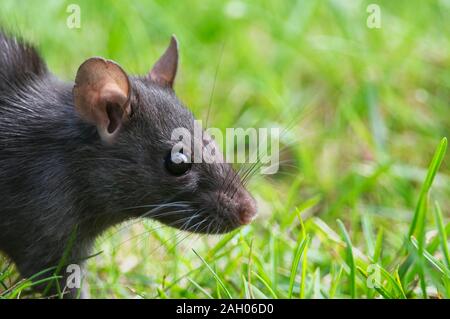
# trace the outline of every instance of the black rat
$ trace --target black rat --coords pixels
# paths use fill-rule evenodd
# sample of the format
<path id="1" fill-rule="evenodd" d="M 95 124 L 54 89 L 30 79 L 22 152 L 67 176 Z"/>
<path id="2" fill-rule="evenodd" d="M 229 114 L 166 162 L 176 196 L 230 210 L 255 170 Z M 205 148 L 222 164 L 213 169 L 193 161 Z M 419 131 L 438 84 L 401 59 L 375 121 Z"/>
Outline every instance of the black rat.
<path id="1" fill-rule="evenodd" d="M 224 233 L 250 222 L 256 213 L 255 200 L 244 187 L 239 176 L 229 164 L 218 161 L 211 163 L 192 163 L 183 150 L 173 153 L 174 142 L 171 135 L 174 129 L 181 127 L 194 132 L 194 116 L 179 100 L 172 89 L 178 65 L 178 47 L 176 39 L 172 37 L 169 47 L 146 76 L 130 76 L 115 62 L 98 57 L 90 58 L 79 67 L 74 84 L 61 81 L 48 71 L 45 63 L 33 46 L 15 37 L 11 37 L 0 31 L 0 248 L 16 265 L 22 276 L 29 277 L 45 269 L 52 269 L 40 277 L 51 275 L 66 253 L 64 264 L 76 263 L 82 266 L 85 258 L 89 256 L 95 238 L 110 227 L 132 218 L 147 217 L 184 230 L 202 233 Z M 62 270 L 60 284 L 69 297 L 75 297 L 77 288 L 64 289 L 67 274 Z M 201 145 L 215 142 L 206 138 Z M 216 151 L 214 156 L 221 158 L 220 152 Z"/>

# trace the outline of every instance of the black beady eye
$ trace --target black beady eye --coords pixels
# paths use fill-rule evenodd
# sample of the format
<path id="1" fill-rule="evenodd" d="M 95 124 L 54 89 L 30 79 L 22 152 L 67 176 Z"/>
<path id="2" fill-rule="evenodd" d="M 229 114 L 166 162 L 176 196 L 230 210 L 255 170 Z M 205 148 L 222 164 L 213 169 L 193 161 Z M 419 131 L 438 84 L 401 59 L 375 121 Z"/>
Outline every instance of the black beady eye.
<path id="1" fill-rule="evenodd" d="M 172 152 L 169 152 L 165 159 L 165 166 L 169 173 L 176 176 L 180 176 L 184 174 L 190 170 L 192 164 L 189 160 L 188 156 L 184 154 L 181 152 L 177 152 L 172 154 Z"/>

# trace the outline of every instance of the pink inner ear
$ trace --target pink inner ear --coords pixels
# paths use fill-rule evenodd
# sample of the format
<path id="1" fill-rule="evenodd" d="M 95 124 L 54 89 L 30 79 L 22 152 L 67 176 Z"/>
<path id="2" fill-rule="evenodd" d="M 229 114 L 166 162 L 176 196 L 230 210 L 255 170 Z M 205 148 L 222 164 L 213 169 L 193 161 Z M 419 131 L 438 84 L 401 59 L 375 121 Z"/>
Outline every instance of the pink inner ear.
<path id="1" fill-rule="evenodd" d="M 155 64 L 148 76 L 150 79 L 163 86 L 168 86 L 172 87 L 176 76 L 178 65 L 178 43 L 175 37 L 176 36 L 172 36 L 169 46 L 164 53 Z"/>
<path id="2" fill-rule="evenodd" d="M 105 123 L 104 128 L 108 134 L 114 134 L 122 126 L 122 122 L 125 120 L 126 116 L 130 114 L 131 108 L 129 101 L 129 97 L 126 95 L 124 93 L 118 85 L 114 83 L 108 83 L 102 88 L 101 93 L 99 97 L 100 103 L 104 105 L 104 112 L 101 113 L 104 118 L 101 122 Z"/>
<path id="3" fill-rule="evenodd" d="M 127 111 L 125 108 L 127 107 L 127 103 L 129 99 L 127 92 L 125 92 L 115 83 L 106 83 L 101 90 L 101 92 L 99 97 L 102 103 L 112 103 L 117 104 L 125 109 L 122 111 Z"/>
<path id="4" fill-rule="evenodd" d="M 131 92 L 131 88 L 128 77 L 119 65 L 111 61 L 100 58 L 91 58 L 83 63 L 80 67 L 77 74 L 73 91 L 75 107 L 83 119 L 97 126 L 97 129 L 103 141 L 109 143 L 113 142 L 114 138 L 117 134 L 123 122 L 131 112 L 131 106 L 129 101 Z"/>
<path id="5" fill-rule="evenodd" d="M 106 112 L 109 120 L 109 124 L 107 128 L 107 133 L 109 134 L 113 134 L 120 129 L 120 128 L 122 124 L 123 112 L 122 108 L 117 105 L 118 104 L 107 103 L 106 108 Z"/>

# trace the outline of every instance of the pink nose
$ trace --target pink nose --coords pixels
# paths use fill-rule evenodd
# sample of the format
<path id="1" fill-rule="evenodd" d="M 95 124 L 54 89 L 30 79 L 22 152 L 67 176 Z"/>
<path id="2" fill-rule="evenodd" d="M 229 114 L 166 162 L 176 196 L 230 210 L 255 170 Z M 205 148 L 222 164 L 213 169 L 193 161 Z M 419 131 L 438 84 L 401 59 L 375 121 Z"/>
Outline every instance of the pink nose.
<path id="1" fill-rule="evenodd" d="M 257 212 L 255 200 L 248 194 L 245 194 L 240 201 L 239 214 L 239 222 L 243 225 L 250 224 L 253 220 L 255 217 Z"/>

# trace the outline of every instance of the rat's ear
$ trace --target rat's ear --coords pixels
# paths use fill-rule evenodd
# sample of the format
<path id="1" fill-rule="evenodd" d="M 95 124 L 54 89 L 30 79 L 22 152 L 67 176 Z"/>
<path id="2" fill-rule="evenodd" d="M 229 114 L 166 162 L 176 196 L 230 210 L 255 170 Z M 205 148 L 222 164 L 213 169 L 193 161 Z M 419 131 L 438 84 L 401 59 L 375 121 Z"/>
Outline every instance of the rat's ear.
<path id="1" fill-rule="evenodd" d="M 168 47 L 164 53 L 155 64 L 150 72 L 147 77 L 162 86 L 168 86 L 172 88 L 176 76 L 178 65 L 178 43 L 176 37 L 172 35 L 170 43 Z"/>
<path id="2" fill-rule="evenodd" d="M 75 107 L 81 118 L 88 122 L 96 125 L 99 134 L 102 140 L 107 143 L 113 143 L 123 124 L 128 118 L 131 112 L 130 98 L 131 92 L 131 87 L 128 76 L 119 65 L 112 61 L 96 57 L 87 60 L 80 66 L 77 73 L 73 90 L 73 94 Z"/>

